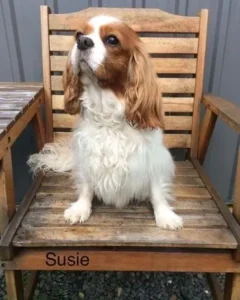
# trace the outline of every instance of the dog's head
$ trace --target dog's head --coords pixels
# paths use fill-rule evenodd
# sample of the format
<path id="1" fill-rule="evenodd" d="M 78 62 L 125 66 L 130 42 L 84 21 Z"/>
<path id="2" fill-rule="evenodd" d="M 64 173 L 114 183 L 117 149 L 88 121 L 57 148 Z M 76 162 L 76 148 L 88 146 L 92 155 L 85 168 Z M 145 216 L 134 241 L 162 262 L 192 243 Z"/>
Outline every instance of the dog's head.
<path id="1" fill-rule="evenodd" d="M 85 75 L 98 85 L 102 89 L 111 89 L 121 101 L 125 101 L 125 114 L 127 119 L 139 128 L 156 127 L 163 127 L 161 95 L 156 79 L 156 75 L 154 71 L 147 53 L 144 48 L 143 44 L 135 32 L 127 25 L 121 21 L 111 16 L 97 16 L 84 23 L 80 22 L 79 27 L 74 36 L 74 44 L 72 50 L 70 51 L 63 79 L 65 100 L 65 110 L 71 114 L 76 114 L 80 112 L 81 93 L 84 91 L 84 85 L 81 79 Z"/>

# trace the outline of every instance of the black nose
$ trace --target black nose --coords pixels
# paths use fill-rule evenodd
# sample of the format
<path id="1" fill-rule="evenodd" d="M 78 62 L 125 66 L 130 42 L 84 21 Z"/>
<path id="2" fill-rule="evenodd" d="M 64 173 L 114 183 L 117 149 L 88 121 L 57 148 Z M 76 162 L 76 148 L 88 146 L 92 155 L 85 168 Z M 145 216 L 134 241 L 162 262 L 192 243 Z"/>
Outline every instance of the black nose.
<path id="1" fill-rule="evenodd" d="M 77 46 L 79 50 L 85 50 L 94 46 L 94 45 L 93 41 L 89 38 L 84 36 L 80 36 L 77 41 Z"/>

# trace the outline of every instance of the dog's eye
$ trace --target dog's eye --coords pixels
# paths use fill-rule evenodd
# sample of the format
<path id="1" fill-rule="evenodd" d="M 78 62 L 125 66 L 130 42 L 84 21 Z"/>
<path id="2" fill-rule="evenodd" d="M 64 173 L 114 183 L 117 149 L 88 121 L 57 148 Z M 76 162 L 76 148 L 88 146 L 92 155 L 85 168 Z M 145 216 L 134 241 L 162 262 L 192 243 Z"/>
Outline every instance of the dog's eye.
<path id="1" fill-rule="evenodd" d="M 110 35 L 106 38 L 105 42 L 107 42 L 105 43 L 111 46 L 117 46 L 119 43 L 119 41 L 116 36 L 112 35 Z"/>
<path id="2" fill-rule="evenodd" d="M 80 38 L 79 37 L 83 35 L 84 34 L 80 31 L 77 31 L 75 35 L 76 40 Z"/>

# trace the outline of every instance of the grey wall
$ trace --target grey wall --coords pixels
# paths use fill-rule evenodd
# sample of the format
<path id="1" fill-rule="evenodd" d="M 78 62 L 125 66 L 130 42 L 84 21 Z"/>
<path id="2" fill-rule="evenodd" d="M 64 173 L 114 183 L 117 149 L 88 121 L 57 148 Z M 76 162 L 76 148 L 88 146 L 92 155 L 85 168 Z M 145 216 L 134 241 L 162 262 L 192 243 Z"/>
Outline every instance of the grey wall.
<path id="1" fill-rule="evenodd" d="M 240 105 L 240 99 L 238 91 L 240 80 L 240 61 L 239 57 L 240 49 L 240 41 L 239 37 L 240 29 L 240 0 L 234 0 L 146 0 L 67 0 L 0 0 L 0 34 L 1 38 L 0 47 L 0 81 L 41 81 L 42 76 L 41 65 L 40 34 L 40 26 L 39 5 L 44 4 L 49 5 L 54 13 L 67 13 L 93 6 L 130 7 L 144 7 L 159 8 L 175 14 L 190 15 L 195 15 L 202 8 L 208 8 L 210 12 L 206 66 L 204 88 L 205 92 L 213 92 L 218 95 L 225 97 Z M 212 180 L 225 200 L 230 200 L 232 192 L 235 166 L 236 162 L 236 153 L 237 145 L 240 141 L 239 137 L 219 121 L 216 128 L 205 163 L 205 167 Z M 15 146 L 16 160 L 16 165 L 20 158 L 22 145 L 26 143 L 26 138 Z M 30 143 L 34 143 L 31 138 Z"/>

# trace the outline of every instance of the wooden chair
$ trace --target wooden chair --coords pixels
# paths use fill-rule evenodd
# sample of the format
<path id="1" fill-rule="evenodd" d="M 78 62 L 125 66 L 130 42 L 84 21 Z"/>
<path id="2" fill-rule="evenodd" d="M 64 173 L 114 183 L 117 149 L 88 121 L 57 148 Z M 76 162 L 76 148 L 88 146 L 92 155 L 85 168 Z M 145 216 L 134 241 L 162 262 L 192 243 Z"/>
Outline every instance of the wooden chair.
<path id="1" fill-rule="evenodd" d="M 94 270 L 145 271 L 207 272 L 214 299 L 240 300 L 240 228 L 238 223 L 240 219 L 240 153 L 239 151 L 233 209 L 233 216 L 219 195 L 204 171 L 202 165 L 215 124 L 218 117 L 227 123 L 231 128 L 240 133 L 240 108 L 223 99 L 209 95 L 202 95 L 208 16 L 208 10 L 201 10 L 199 16 L 193 17 L 177 16 L 155 9 L 119 9 L 91 8 L 71 14 L 52 14 L 48 6 L 41 6 L 41 14 L 43 73 L 43 81 L 45 97 L 46 119 L 46 134 L 48 142 L 62 138 L 69 138 L 69 133 L 75 118 L 64 113 L 62 73 L 66 60 L 66 52 L 71 48 L 71 36 L 68 34 L 76 29 L 80 19 L 104 13 L 120 17 L 138 32 L 152 58 L 162 88 L 166 127 L 165 142 L 168 147 L 186 149 L 186 160 L 177 162 L 175 189 L 176 200 L 174 206 L 177 212 L 184 217 L 184 229 L 177 231 L 167 231 L 156 227 L 152 211 L 148 204 L 132 205 L 124 209 L 117 209 L 94 203 L 92 216 L 86 223 L 72 226 L 66 224 L 63 218 L 63 211 L 77 196 L 68 176 L 55 176 L 47 177 L 39 175 L 6 229 L 0 243 L 2 266 L 6 271 L 9 299 L 22 299 L 23 293 L 18 275 L 20 270 Z M 214 272 L 227 272 L 224 294 L 219 290 Z M 72 257 L 64 266 L 57 263 L 57 256 L 65 257 L 74 256 L 74 264 Z M 206 106 L 206 112 L 200 128 L 200 102 Z"/>

